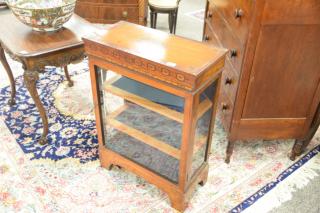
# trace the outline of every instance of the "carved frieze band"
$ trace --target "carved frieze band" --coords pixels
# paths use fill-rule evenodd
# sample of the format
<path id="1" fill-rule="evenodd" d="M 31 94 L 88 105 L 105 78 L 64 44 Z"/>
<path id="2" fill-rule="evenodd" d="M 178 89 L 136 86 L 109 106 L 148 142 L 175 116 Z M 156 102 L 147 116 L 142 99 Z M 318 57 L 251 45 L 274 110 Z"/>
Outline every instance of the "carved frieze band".
<path id="1" fill-rule="evenodd" d="M 175 70 L 167 66 L 162 65 L 139 57 L 138 56 L 134 56 L 128 53 L 124 52 L 108 47 L 96 44 L 86 43 L 86 50 L 89 55 L 93 55 L 121 66 L 147 75 L 160 80 L 191 91 L 194 87 L 195 77 L 186 74 L 181 72 L 182 71 Z"/>
<path id="2" fill-rule="evenodd" d="M 30 58 L 26 57 L 22 57 L 18 56 L 13 53 L 4 45 L 0 43 L 0 48 L 3 48 L 8 55 L 14 60 L 19 62 L 22 63 L 24 69 L 39 71 L 39 72 L 44 71 L 45 66 L 50 66 L 61 67 L 69 65 L 67 64 L 76 63 L 82 61 L 86 56 L 83 47 L 67 51 L 62 52 L 57 54 L 49 54 L 48 56 L 44 57 L 34 57 Z"/>
<path id="3" fill-rule="evenodd" d="M 29 63 L 27 69 L 32 70 L 37 70 L 39 71 L 44 70 L 45 66 L 49 66 L 62 67 L 66 66 L 72 63 L 77 63 L 83 60 L 86 56 L 83 48 L 79 48 L 81 49 L 67 51 L 63 52 L 60 54 L 52 55 L 48 55 L 50 56 L 40 58 Z"/>

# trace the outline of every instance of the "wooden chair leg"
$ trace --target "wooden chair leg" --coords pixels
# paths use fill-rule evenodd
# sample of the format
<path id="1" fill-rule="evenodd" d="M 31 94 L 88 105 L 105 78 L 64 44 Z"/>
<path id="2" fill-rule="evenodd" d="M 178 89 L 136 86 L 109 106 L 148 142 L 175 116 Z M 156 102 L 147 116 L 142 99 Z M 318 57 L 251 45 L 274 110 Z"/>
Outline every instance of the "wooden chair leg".
<path id="1" fill-rule="evenodd" d="M 150 11 L 150 26 L 151 28 L 155 28 L 154 25 L 154 12 L 152 11 Z"/>
<path id="2" fill-rule="evenodd" d="M 71 87 L 74 85 L 73 81 L 71 79 L 68 71 L 68 67 L 66 66 L 65 65 L 64 70 L 65 76 L 68 82 L 68 86 Z"/>
<path id="3" fill-rule="evenodd" d="M 157 13 L 155 11 L 154 16 L 154 27 L 156 30 L 157 22 Z"/>
<path id="4" fill-rule="evenodd" d="M 178 13 L 178 9 L 176 9 L 174 13 L 173 29 L 173 34 L 177 33 L 176 32 L 177 19 Z"/>
<path id="5" fill-rule="evenodd" d="M 226 152 L 226 156 L 225 163 L 229 164 L 230 162 L 231 155 L 232 155 L 235 143 L 235 141 L 230 141 L 229 139 Z"/>
<path id="6" fill-rule="evenodd" d="M 171 11 L 168 15 L 169 29 L 171 34 L 172 32 L 173 34 L 173 26 L 174 20 L 174 16 L 172 12 Z"/>

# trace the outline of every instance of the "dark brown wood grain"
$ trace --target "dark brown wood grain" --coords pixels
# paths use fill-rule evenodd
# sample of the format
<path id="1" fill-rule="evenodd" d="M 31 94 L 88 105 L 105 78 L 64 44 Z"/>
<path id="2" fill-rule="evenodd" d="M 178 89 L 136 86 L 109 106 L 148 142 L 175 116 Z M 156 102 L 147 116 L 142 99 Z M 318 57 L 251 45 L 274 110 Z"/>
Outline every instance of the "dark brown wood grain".
<path id="1" fill-rule="evenodd" d="M 232 65 L 235 69 L 238 72 L 241 68 L 243 58 L 244 50 L 244 46 L 234 32 L 230 29 L 226 23 L 221 17 L 219 14 L 215 13 L 210 19 L 206 19 L 206 21 L 208 29 L 211 29 L 211 32 L 216 38 L 222 46 L 223 47 L 229 49 L 228 59 L 231 61 Z M 234 52 L 234 54 L 231 53 Z"/>
<path id="2" fill-rule="evenodd" d="M 110 1 L 92 0 L 77 0 L 75 11 L 75 13 L 89 21 L 93 23 L 103 23 L 108 24 L 115 23 L 122 20 L 139 24 L 146 25 L 147 21 L 147 0 L 114 0 Z"/>
<path id="3" fill-rule="evenodd" d="M 15 55 L 23 57 L 35 57 L 47 54 L 56 51 L 82 46 L 83 44 L 81 37 L 91 33 L 95 32 L 96 28 L 93 27 L 90 23 L 79 17 L 75 15 L 64 25 L 62 29 L 57 32 L 46 33 L 33 31 L 30 27 L 23 24 L 12 14 L 10 10 L 1 11 L 0 39 L 0 40 L 5 46 L 8 49 L 15 53 Z"/>
<path id="4" fill-rule="evenodd" d="M 215 12 L 216 17 L 217 13 L 222 16 L 225 20 L 228 20 L 229 27 L 234 31 L 241 42 L 241 43 L 245 44 L 247 37 L 249 25 L 250 17 L 251 19 L 252 13 L 253 1 L 243 0 L 213 0 L 211 4 L 210 5 L 207 16 L 208 20 Z"/>
<path id="5" fill-rule="evenodd" d="M 208 47 L 204 48 L 202 42 L 193 41 L 148 28 L 138 25 L 122 21 L 114 25 L 109 32 L 102 36 L 97 35 L 92 38 L 83 38 L 87 45 L 87 53 L 103 58 L 107 55 L 109 60 L 116 61 L 126 67 L 150 76 L 159 80 L 167 82 L 188 90 L 194 90 L 210 77 L 214 77 L 224 65 L 224 56 L 227 50 L 218 48 Z M 213 63 L 218 66 L 213 67 L 209 66 Z M 130 32 L 130 36 L 126 36 L 128 32 Z M 208 71 L 210 75 L 203 75 L 207 73 Z"/>
<path id="6" fill-rule="evenodd" d="M 306 135 L 302 139 L 298 139 L 296 140 L 291 152 L 290 158 L 291 160 L 295 160 L 297 156 L 301 155 L 306 149 L 315 135 L 320 125 L 320 104 L 317 109 L 316 113 L 312 122 L 310 126 Z"/>
<path id="7" fill-rule="evenodd" d="M 204 39 L 208 44 L 221 46 L 230 49 L 240 49 L 240 58 L 234 57 L 233 66 L 238 75 L 231 74 L 227 59 L 226 66 L 225 79 L 230 76 L 238 79 L 234 82 L 240 82 L 232 87 L 228 84 L 223 84 L 220 100 L 220 107 L 223 123 L 228 133 L 230 144 L 227 154 L 229 162 L 235 140 L 260 139 L 298 139 L 305 138 L 320 100 L 320 23 L 318 15 L 320 11 L 320 2 L 316 0 L 294 0 L 289 2 L 284 0 L 256 1 L 229 0 L 225 1 L 217 0 L 209 0 L 207 6 Z M 237 18 L 234 13 L 237 8 L 243 10 L 242 16 Z M 245 46 L 237 46 L 237 40 Z"/>
<path id="8" fill-rule="evenodd" d="M 24 82 L 34 102 L 42 120 L 43 127 L 43 131 L 39 141 L 40 144 L 45 144 L 47 141 L 47 135 L 49 130 L 48 125 L 49 127 L 46 111 L 41 101 L 36 87 L 36 83 L 39 78 L 39 73 L 45 71 L 45 66 L 50 66 L 63 67 L 65 71 L 66 77 L 69 82 L 69 86 L 73 85 L 68 73 L 67 65 L 81 61 L 85 56 L 83 43 L 80 37 L 86 34 L 94 32 L 96 29 L 91 26 L 91 24 L 76 15 L 73 16 L 70 21 L 66 23 L 62 29 L 56 32 L 46 33 L 42 33 L 33 31 L 32 28 L 23 24 L 8 10 L 0 10 L 0 18 L 1 22 L 0 29 L 0 60 L 7 72 L 10 80 L 12 91 L 11 98 L 9 103 L 14 105 L 15 88 L 14 81 L 11 70 L 6 60 L 4 53 L 4 50 L 13 59 L 22 63 L 24 71 Z"/>

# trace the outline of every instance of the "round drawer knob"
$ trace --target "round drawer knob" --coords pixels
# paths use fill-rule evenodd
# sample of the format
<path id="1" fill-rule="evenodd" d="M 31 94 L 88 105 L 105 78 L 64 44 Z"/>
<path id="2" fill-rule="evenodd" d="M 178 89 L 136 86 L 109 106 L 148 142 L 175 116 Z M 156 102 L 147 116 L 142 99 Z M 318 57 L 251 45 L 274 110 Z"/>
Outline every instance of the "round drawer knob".
<path id="1" fill-rule="evenodd" d="M 209 35 L 205 35 L 204 39 L 205 41 L 209 41 L 210 39 Z"/>
<path id="2" fill-rule="evenodd" d="M 208 18 L 212 18 L 213 14 L 212 11 L 209 11 L 207 16 Z"/>
<path id="3" fill-rule="evenodd" d="M 224 112 L 229 109 L 229 107 L 226 103 L 222 103 L 222 111 Z"/>
<path id="4" fill-rule="evenodd" d="M 242 9 L 236 9 L 234 13 L 236 19 L 241 18 L 242 17 L 244 13 Z"/>
<path id="5" fill-rule="evenodd" d="M 123 11 L 122 13 L 122 17 L 125 18 L 129 17 L 128 16 L 128 12 L 127 11 Z"/>
<path id="6" fill-rule="evenodd" d="M 225 81 L 226 86 L 227 85 L 231 85 L 233 82 L 233 80 L 231 78 L 227 77 Z"/>
<path id="7" fill-rule="evenodd" d="M 236 49 L 231 49 L 230 52 L 230 57 L 232 58 L 237 56 L 237 54 L 238 54 Z"/>

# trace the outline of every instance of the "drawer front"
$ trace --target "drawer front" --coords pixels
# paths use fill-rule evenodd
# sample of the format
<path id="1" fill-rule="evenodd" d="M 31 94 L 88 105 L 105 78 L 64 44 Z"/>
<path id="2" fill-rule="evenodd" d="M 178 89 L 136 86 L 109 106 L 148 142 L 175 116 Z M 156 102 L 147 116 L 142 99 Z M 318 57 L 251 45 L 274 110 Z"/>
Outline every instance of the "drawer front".
<path id="1" fill-rule="evenodd" d="M 224 70 L 222 74 L 222 88 L 226 94 L 232 102 L 233 104 L 235 101 L 235 99 L 237 91 L 239 78 L 232 66 L 229 60 L 227 59 L 226 61 Z"/>
<path id="2" fill-rule="evenodd" d="M 206 18 L 206 23 L 216 37 L 219 42 L 222 46 L 223 47 L 229 50 L 228 58 L 229 58 L 233 66 L 237 72 L 240 72 L 241 68 L 242 60 L 243 58 L 244 46 L 234 34 L 228 27 L 224 20 L 218 15 L 217 14 L 213 14 L 213 15 L 210 19 Z"/>
<path id="3" fill-rule="evenodd" d="M 219 104 L 218 108 L 220 116 L 222 120 L 222 123 L 224 127 L 226 132 L 229 132 L 232 120 L 232 117 L 234 105 L 233 104 L 228 97 L 223 89 L 221 89 L 219 100 Z"/>
<path id="4" fill-rule="evenodd" d="M 225 64 L 224 70 L 222 74 L 222 88 L 223 88 L 225 92 L 234 104 L 235 100 L 238 84 L 239 78 L 238 74 L 234 69 L 229 59 L 230 58 L 227 58 Z M 206 26 L 203 41 L 208 44 L 214 46 L 221 47 L 220 43 L 215 36 L 210 28 L 211 27 Z"/>
<path id="5" fill-rule="evenodd" d="M 245 44 L 246 41 L 249 28 L 249 24 L 252 11 L 253 1 L 251 0 L 211 0 L 207 15 L 210 16 L 214 15 L 214 7 L 216 11 L 221 17 L 223 17 L 229 25 L 231 29 L 239 39 L 241 43 Z"/>
<path id="6" fill-rule="evenodd" d="M 204 42 L 210 45 L 212 45 L 218 47 L 222 47 L 221 43 L 219 42 L 211 29 L 207 24 L 204 31 L 203 43 Z"/>
<path id="7" fill-rule="evenodd" d="M 77 2 L 76 8 L 75 9 L 75 13 L 84 18 L 92 22 L 103 23 L 113 23 L 118 21 L 123 20 L 131 22 L 138 22 L 139 20 L 139 10 L 138 5 L 123 5 L 102 4 L 97 4 Z"/>

